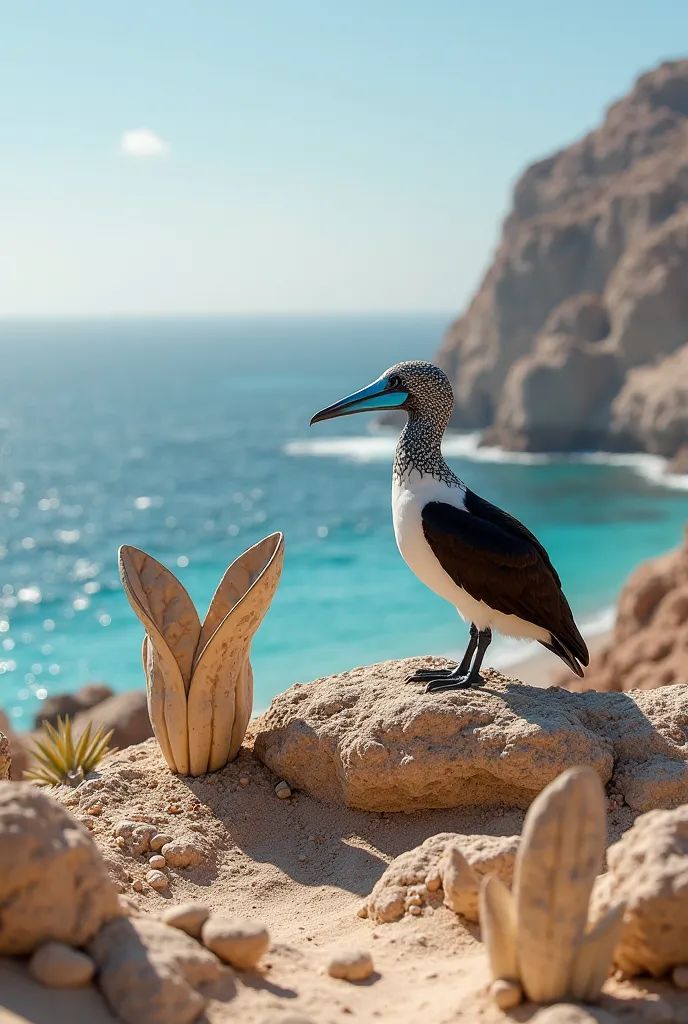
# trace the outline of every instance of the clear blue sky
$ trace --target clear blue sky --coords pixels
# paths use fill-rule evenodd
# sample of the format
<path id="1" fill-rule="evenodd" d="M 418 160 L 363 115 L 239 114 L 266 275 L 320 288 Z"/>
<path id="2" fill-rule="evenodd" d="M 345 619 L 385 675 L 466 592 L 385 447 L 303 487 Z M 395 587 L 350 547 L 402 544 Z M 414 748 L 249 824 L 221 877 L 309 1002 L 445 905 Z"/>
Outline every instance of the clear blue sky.
<path id="1" fill-rule="evenodd" d="M 436 310 L 458 312 L 486 267 L 515 178 L 526 164 L 572 140 L 597 123 L 607 104 L 627 90 L 636 75 L 664 58 L 688 55 L 688 4 L 683 0 L 471 0 L 85 0 L 0 0 L 0 315 Z"/>

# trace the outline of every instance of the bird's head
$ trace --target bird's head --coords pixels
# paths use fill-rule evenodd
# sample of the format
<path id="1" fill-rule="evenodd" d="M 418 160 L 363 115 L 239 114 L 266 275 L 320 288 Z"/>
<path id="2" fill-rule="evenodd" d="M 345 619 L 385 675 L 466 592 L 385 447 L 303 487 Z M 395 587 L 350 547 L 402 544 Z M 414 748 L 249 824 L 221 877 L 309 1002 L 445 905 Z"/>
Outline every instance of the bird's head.
<path id="1" fill-rule="evenodd" d="M 394 365 L 369 385 L 315 414 L 310 421 L 311 425 L 325 420 L 361 412 L 400 409 L 406 410 L 411 418 L 428 416 L 444 429 L 452 412 L 453 404 L 453 392 L 448 378 L 444 372 L 433 364 L 423 361 L 403 361 Z"/>

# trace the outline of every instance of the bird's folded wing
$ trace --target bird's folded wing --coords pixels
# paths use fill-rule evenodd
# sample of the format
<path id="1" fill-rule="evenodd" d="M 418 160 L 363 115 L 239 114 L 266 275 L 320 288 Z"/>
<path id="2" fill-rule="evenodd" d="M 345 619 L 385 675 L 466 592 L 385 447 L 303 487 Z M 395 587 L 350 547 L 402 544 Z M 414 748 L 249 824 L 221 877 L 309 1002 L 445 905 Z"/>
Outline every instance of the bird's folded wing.
<path id="1" fill-rule="evenodd" d="M 526 531 L 509 530 L 476 514 L 442 502 L 430 502 L 422 509 L 422 524 L 425 537 L 431 549 L 447 574 L 473 598 L 504 614 L 516 616 L 564 637 L 570 635 L 572 626 L 576 636 L 577 631 L 557 576 L 538 542 L 533 543 Z"/>

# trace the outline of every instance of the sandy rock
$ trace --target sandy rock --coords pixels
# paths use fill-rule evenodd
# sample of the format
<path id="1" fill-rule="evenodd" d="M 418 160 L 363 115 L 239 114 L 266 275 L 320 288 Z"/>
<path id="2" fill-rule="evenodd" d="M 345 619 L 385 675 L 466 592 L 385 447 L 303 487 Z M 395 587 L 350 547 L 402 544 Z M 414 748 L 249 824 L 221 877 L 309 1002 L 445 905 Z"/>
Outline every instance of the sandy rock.
<path id="1" fill-rule="evenodd" d="M 9 744 L 11 761 L 10 768 L 10 778 L 15 781 L 22 781 L 24 772 L 29 766 L 29 758 L 27 746 L 26 734 L 19 735 L 12 730 L 8 717 L 0 707 L 0 733 L 4 734 Z"/>
<path id="2" fill-rule="evenodd" d="M 530 1019 L 532 1024 L 616 1024 L 618 1017 L 596 1007 L 560 1003 L 541 1009 Z"/>
<path id="3" fill-rule="evenodd" d="M 329 959 L 327 965 L 327 972 L 331 977 L 352 982 L 359 982 L 367 980 L 374 973 L 374 963 L 371 955 L 367 950 L 351 949 L 336 951 Z"/>
<path id="4" fill-rule="evenodd" d="M 0 731 L 0 780 L 11 780 L 11 753 L 9 740 L 5 734 Z"/>
<path id="5" fill-rule="evenodd" d="M 114 730 L 110 745 L 122 749 L 142 742 L 153 735 L 152 727 L 148 715 L 146 695 L 144 691 L 131 691 L 115 695 L 87 710 L 78 713 L 74 721 L 74 727 L 77 735 L 82 732 L 90 721 L 94 730 L 102 726 L 105 731 Z"/>
<path id="6" fill-rule="evenodd" d="M 187 902 L 166 909 L 160 918 L 168 925 L 182 930 L 200 942 L 203 925 L 210 915 L 210 910 L 203 904 L 191 902 Z"/>
<path id="7" fill-rule="evenodd" d="M 629 975 L 646 972 L 659 977 L 678 965 L 685 964 L 688 950 L 688 804 L 671 811 L 658 810 L 642 815 L 622 838 L 607 851 L 608 871 L 600 880 L 593 893 L 592 913 L 596 918 L 611 905 L 622 900 L 626 902 L 625 925 L 613 959 L 616 965 Z"/>
<path id="8" fill-rule="evenodd" d="M 130 852 L 135 856 L 146 853 L 151 849 L 151 840 L 158 832 L 157 826 L 145 822 L 123 819 L 116 823 L 112 833 L 115 838 L 124 840 L 124 846 L 129 848 Z"/>
<path id="9" fill-rule="evenodd" d="M 473 884 L 465 895 L 452 888 L 452 896 L 459 901 L 463 897 L 463 910 L 455 910 L 477 922 L 477 904 L 480 879 L 484 874 L 495 874 L 507 885 L 511 885 L 516 852 L 518 848 L 519 837 L 499 837 L 442 833 L 428 839 L 420 846 L 404 853 L 392 861 L 376 884 L 365 906 L 367 915 L 377 924 L 398 920 L 411 905 L 409 901 L 421 886 L 429 893 L 436 892 L 444 885 L 445 876 L 450 885 L 456 880 L 453 874 L 453 859 L 446 854 L 454 848 L 458 849 L 465 860 L 470 880 Z"/>
<path id="10" fill-rule="evenodd" d="M 584 680 L 573 680 L 570 674 L 557 676 L 557 682 L 571 689 L 580 690 L 589 689 L 623 691 L 639 689 L 653 689 L 676 682 L 681 683 L 688 681 L 688 531 L 681 546 L 657 558 L 645 562 L 632 573 L 621 591 L 616 622 L 609 646 L 593 658 Z"/>
<path id="11" fill-rule="evenodd" d="M 80 945 L 87 941 L 102 924 L 120 913 L 116 891 L 98 851 L 88 833 L 67 811 L 48 796 L 29 784 L 2 782 L 0 786 L 0 848 L 2 852 L 3 869 L 0 873 L 0 902 L 2 925 L 0 929 L 0 954 L 27 954 L 43 943 L 54 940 Z"/>
<path id="12" fill-rule="evenodd" d="M 165 857 L 159 854 L 155 854 L 149 858 L 149 864 L 152 869 L 163 870 L 166 866 L 166 862 Z"/>
<path id="13" fill-rule="evenodd" d="M 204 853 L 202 848 L 198 844 L 198 839 L 194 840 L 181 839 L 175 840 L 162 846 L 161 852 L 169 866 L 179 868 L 194 867 L 203 863 L 204 859 Z"/>
<path id="14" fill-rule="evenodd" d="M 127 1024 L 188 1024 L 200 1016 L 204 1008 L 204 1000 L 194 987 L 219 979 L 221 969 L 218 959 L 181 930 L 169 927 L 161 922 L 144 917 L 114 921 L 103 927 L 87 947 L 98 968 L 100 988 L 114 1012 Z"/>
<path id="15" fill-rule="evenodd" d="M 146 880 L 151 887 L 155 889 L 162 890 L 167 889 L 169 885 L 169 880 L 165 874 L 161 871 L 153 868 L 146 873 Z"/>
<path id="16" fill-rule="evenodd" d="M 34 952 L 29 962 L 29 970 L 33 977 L 45 986 L 59 988 L 71 988 L 84 986 L 91 981 L 95 972 L 95 963 L 86 954 L 70 946 L 60 942 L 48 942 L 38 947 Z"/>
<path id="17" fill-rule="evenodd" d="M 523 991 L 519 982 L 505 979 L 498 979 L 493 981 L 490 987 L 490 993 L 491 997 L 499 1008 L 505 1010 L 510 1009 L 518 1005 L 523 1000 L 524 996 Z"/>
<path id="18" fill-rule="evenodd" d="M 202 943 L 226 963 L 243 970 L 252 969 L 267 951 L 269 944 L 269 932 L 261 923 L 246 919 L 214 917 L 209 917 L 202 926 Z"/>
<path id="19" fill-rule="evenodd" d="M 675 686 L 658 693 L 610 694 L 591 693 L 575 694 L 559 689 L 540 690 L 488 669 L 484 674 L 489 686 L 455 693 L 425 694 L 420 686 L 406 682 L 407 677 L 430 659 L 405 659 L 356 669 L 307 684 L 297 684 L 274 698 L 267 712 L 256 721 L 255 752 L 268 767 L 317 799 L 367 810 L 392 811 L 500 803 L 526 808 L 535 796 L 568 766 L 591 764 L 604 784 L 611 780 L 634 810 L 674 806 L 688 800 L 688 748 L 675 723 L 688 713 L 688 687 Z"/>
<path id="20" fill-rule="evenodd" d="M 163 833 L 157 833 L 150 839 L 150 849 L 155 852 L 159 852 L 168 843 L 173 843 L 173 837 Z"/>

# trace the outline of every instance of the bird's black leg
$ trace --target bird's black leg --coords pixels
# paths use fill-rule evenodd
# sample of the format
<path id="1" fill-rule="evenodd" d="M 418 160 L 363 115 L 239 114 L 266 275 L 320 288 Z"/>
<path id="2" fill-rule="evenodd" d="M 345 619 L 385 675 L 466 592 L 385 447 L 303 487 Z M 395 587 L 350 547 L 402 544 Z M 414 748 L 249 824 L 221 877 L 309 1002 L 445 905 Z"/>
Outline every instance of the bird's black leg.
<path id="1" fill-rule="evenodd" d="M 455 669 L 432 669 L 418 670 L 408 678 L 408 682 L 428 682 L 443 679 L 450 680 L 467 675 L 478 644 L 479 632 L 476 626 L 471 622 L 470 629 L 470 637 L 469 642 L 461 662 Z"/>
<path id="2" fill-rule="evenodd" d="M 428 682 L 425 692 L 439 692 L 484 685 L 480 673 L 480 669 L 486 652 L 492 640 L 491 629 L 487 628 L 477 633 L 477 649 L 474 662 L 468 671 L 464 670 L 463 675 L 459 672 L 463 668 L 464 662 L 448 677 L 436 677 Z"/>

